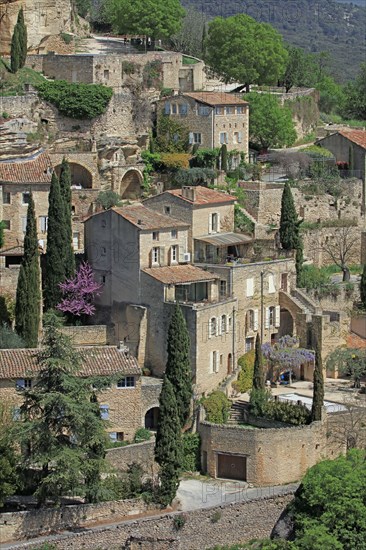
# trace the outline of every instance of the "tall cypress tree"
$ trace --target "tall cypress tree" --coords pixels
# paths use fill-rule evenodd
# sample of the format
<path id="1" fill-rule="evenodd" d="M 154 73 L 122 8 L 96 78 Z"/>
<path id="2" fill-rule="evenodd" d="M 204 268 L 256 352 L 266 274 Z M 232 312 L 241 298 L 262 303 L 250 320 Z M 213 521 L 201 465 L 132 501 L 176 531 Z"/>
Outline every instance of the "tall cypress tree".
<path id="1" fill-rule="evenodd" d="M 18 13 L 17 24 L 19 31 L 19 43 L 20 49 L 19 64 L 19 68 L 24 67 L 27 55 L 27 29 L 25 24 L 24 17 L 23 8 L 21 8 Z"/>
<path id="2" fill-rule="evenodd" d="M 18 24 L 16 24 L 13 33 L 11 43 L 11 47 L 10 60 L 11 72 L 15 74 L 19 69 L 22 56 L 21 52 L 20 33 Z"/>
<path id="3" fill-rule="evenodd" d="M 67 237 L 64 218 L 64 204 L 62 199 L 59 181 L 55 173 L 52 176 L 49 197 L 47 244 L 46 263 L 44 277 L 44 302 L 45 310 L 54 309 L 61 300 L 61 290 L 58 283 L 64 282 L 66 278 L 64 250 Z"/>
<path id="4" fill-rule="evenodd" d="M 265 391 L 265 376 L 263 364 L 263 358 L 261 346 L 261 342 L 259 334 L 257 333 L 255 345 L 255 356 L 253 376 L 253 390 L 261 390 Z"/>
<path id="5" fill-rule="evenodd" d="M 366 311 L 366 262 L 363 267 L 363 271 L 361 276 L 360 285 L 360 293 L 362 306 Z"/>
<path id="6" fill-rule="evenodd" d="M 24 240 L 24 254 L 20 268 L 16 294 L 15 317 L 15 327 L 18 334 L 22 337 L 25 342 L 27 347 L 37 347 L 40 321 L 41 294 L 40 287 L 41 283 L 38 242 L 34 202 L 32 194 L 30 195 L 27 214 L 27 221 L 26 232 Z"/>
<path id="7" fill-rule="evenodd" d="M 282 247 L 286 250 L 292 250 L 298 248 L 299 232 L 299 223 L 290 186 L 288 182 L 286 182 L 283 191 L 281 203 L 281 212 L 279 234 Z"/>
<path id="8" fill-rule="evenodd" d="M 313 378 L 313 400 L 311 414 L 312 421 L 320 421 L 322 417 L 322 411 L 324 399 L 324 382 L 323 367 L 321 355 L 320 350 L 318 344 L 317 344 L 315 352 L 315 364 Z"/>
<path id="9" fill-rule="evenodd" d="M 160 472 L 160 479 L 161 483 L 159 493 L 159 501 L 164 505 L 170 504 L 174 498 L 179 484 L 179 476 L 182 454 L 181 432 L 177 404 L 172 384 L 166 375 L 165 376 L 159 400 L 159 416 L 155 446 L 155 459 L 161 467 Z"/>
<path id="10" fill-rule="evenodd" d="M 228 168 L 228 161 L 227 148 L 226 144 L 223 144 L 221 148 L 221 170 L 227 172 Z"/>
<path id="11" fill-rule="evenodd" d="M 190 340 L 185 320 L 182 313 L 181 307 L 177 303 L 173 313 L 168 331 L 167 352 L 168 356 L 165 375 L 171 382 L 174 391 L 178 409 L 178 414 L 180 421 L 180 426 L 183 428 L 189 417 L 192 394 L 192 373 L 190 363 Z"/>
<path id="12" fill-rule="evenodd" d="M 60 184 L 60 190 L 63 203 L 65 227 L 66 239 L 64 245 L 64 251 L 62 255 L 65 261 L 65 274 L 66 278 L 70 278 L 74 276 L 75 272 L 75 257 L 72 242 L 72 230 L 71 207 L 71 174 L 70 165 L 64 157 L 61 166 L 60 176 L 59 180 Z"/>

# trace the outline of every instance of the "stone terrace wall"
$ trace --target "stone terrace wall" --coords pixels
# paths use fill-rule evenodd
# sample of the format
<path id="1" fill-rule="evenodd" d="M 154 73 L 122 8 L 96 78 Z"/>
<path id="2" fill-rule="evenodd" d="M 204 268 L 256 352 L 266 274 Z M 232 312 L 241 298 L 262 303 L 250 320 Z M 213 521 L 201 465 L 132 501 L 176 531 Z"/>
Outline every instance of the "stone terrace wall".
<path id="1" fill-rule="evenodd" d="M 134 462 L 139 463 L 143 468 L 146 474 L 153 475 L 158 471 L 158 466 L 154 459 L 154 455 L 155 437 L 150 440 L 140 443 L 125 446 L 107 450 L 106 457 L 109 463 L 118 471 L 123 472 L 127 471 L 129 465 Z"/>
<path id="2" fill-rule="evenodd" d="M 180 513 L 173 513 L 159 518 L 155 517 L 122 523 L 116 526 L 97 529 L 70 535 L 60 536 L 51 542 L 60 550 L 86 550 L 115 550 L 127 547 L 124 545 L 132 540 L 136 543 L 136 548 L 147 549 L 201 550 L 209 548 L 216 544 L 240 544 L 255 538 L 265 538 L 269 537 L 273 528 L 283 511 L 293 498 L 293 492 L 289 491 L 282 495 L 266 497 L 224 505 L 217 507 L 191 511 L 184 513 L 185 524 L 177 533 L 173 519 Z M 15 545 L 11 548 L 27 549 L 39 547 L 39 543 L 29 543 Z"/>
<path id="3" fill-rule="evenodd" d="M 63 327 L 62 332 L 63 332 L 72 339 L 72 344 L 80 346 L 100 346 L 108 344 L 107 337 L 107 325 L 89 325 L 87 326 L 69 326 Z"/>
<path id="4" fill-rule="evenodd" d="M 347 283 L 351 285 L 348 291 L 346 283 L 338 285 L 339 293 L 338 295 L 319 295 L 319 293 L 316 289 L 312 289 L 307 292 L 311 299 L 320 305 L 323 310 L 333 311 L 348 311 L 352 309 L 354 303 L 360 301 L 360 288 L 358 282 L 353 283 Z M 326 290 L 328 285 L 324 285 L 321 289 Z M 328 288 L 333 288 L 333 285 Z"/>

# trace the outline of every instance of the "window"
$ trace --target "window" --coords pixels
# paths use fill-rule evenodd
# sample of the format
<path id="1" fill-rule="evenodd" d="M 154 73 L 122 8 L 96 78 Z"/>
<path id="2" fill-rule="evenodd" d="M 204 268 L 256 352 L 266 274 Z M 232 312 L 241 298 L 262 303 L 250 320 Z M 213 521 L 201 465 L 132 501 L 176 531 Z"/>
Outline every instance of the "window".
<path id="1" fill-rule="evenodd" d="M 106 275 L 102 275 L 101 278 L 101 283 L 104 284 L 106 283 Z"/>
<path id="2" fill-rule="evenodd" d="M 177 229 L 176 231 L 175 229 L 171 231 L 171 238 L 173 239 L 177 239 Z"/>
<path id="3" fill-rule="evenodd" d="M 177 263 L 178 261 L 178 245 L 173 245 L 171 248 L 171 262 L 173 263 Z"/>
<path id="4" fill-rule="evenodd" d="M 30 194 L 29 192 L 26 192 L 22 193 L 22 204 L 24 205 L 28 205 L 30 201 Z"/>
<path id="5" fill-rule="evenodd" d="M 153 231 L 152 235 L 152 239 L 155 241 L 159 241 L 159 232 L 157 231 Z"/>
<path id="6" fill-rule="evenodd" d="M 202 142 L 202 134 L 200 133 L 193 133 L 193 143 L 196 144 L 201 144 Z"/>
<path id="7" fill-rule="evenodd" d="M 246 280 L 246 296 L 248 297 L 252 297 L 254 294 L 254 278 L 251 278 Z"/>
<path id="8" fill-rule="evenodd" d="M 245 351 L 248 352 L 254 349 L 254 338 L 246 338 L 245 345 Z"/>
<path id="9" fill-rule="evenodd" d="M 222 107 L 216 107 L 215 110 L 215 114 L 218 115 L 223 115 L 224 113 L 224 108 Z"/>
<path id="10" fill-rule="evenodd" d="M 175 104 L 172 104 L 171 113 L 173 114 L 177 114 L 177 104 L 173 103 Z"/>
<path id="11" fill-rule="evenodd" d="M 211 227 L 211 231 L 209 232 L 215 233 L 219 231 L 219 217 L 218 213 L 212 213 L 211 216 L 211 224 L 210 222 Z"/>
<path id="12" fill-rule="evenodd" d="M 274 326 L 275 322 L 275 307 L 272 306 L 268 308 L 269 314 L 269 326 Z"/>
<path id="13" fill-rule="evenodd" d="M 220 369 L 224 368 L 223 367 L 223 354 L 220 354 Z"/>
<path id="14" fill-rule="evenodd" d="M 170 215 L 171 211 L 171 207 L 169 206 L 164 206 L 164 213 L 168 215 Z"/>
<path id="15" fill-rule="evenodd" d="M 75 205 L 72 205 L 71 207 L 71 211 L 72 215 L 75 215 L 76 211 L 76 209 Z"/>
<path id="16" fill-rule="evenodd" d="M 101 247 L 101 256 L 106 256 L 106 247 Z"/>
<path id="17" fill-rule="evenodd" d="M 222 315 L 221 320 L 221 333 L 223 334 L 227 332 L 228 326 L 227 321 L 227 317 L 226 315 Z"/>
<path id="18" fill-rule="evenodd" d="M 107 405 L 100 405 L 100 416 L 102 420 L 108 420 L 109 418 L 109 406 Z"/>
<path id="19" fill-rule="evenodd" d="M 179 107 L 179 114 L 182 116 L 186 116 L 188 112 L 188 105 L 186 104 L 180 104 Z"/>
<path id="20" fill-rule="evenodd" d="M 253 331 L 254 329 L 254 310 L 249 310 L 247 313 L 246 318 L 247 330 L 249 331 Z"/>
<path id="21" fill-rule="evenodd" d="M 159 262 L 160 252 L 159 247 L 154 247 L 152 250 L 152 263 L 155 264 L 159 264 Z"/>
<path id="22" fill-rule="evenodd" d="M 217 328 L 217 319 L 214 317 L 210 319 L 209 326 L 209 337 L 216 336 Z"/>
<path id="23" fill-rule="evenodd" d="M 117 388 L 134 388 L 135 386 L 135 377 L 131 376 L 126 376 L 117 382 Z"/>
<path id="24" fill-rule="evenodd" d="M 3 192 L 3 204 L 11 204 L 11 196 L 10 192 L 4 191 Z"/>
<path id="25" fill-rule="evenodd" d="M 244 106 L 237 106 L 236 109 L 236 113 L 239 114 L 244 114 L 245 110 L 244 112 Z"/>
<path id="26" fill-rule="evenodd" d="M 171 110 L 171 107 L 169 102 L 166 102 L 164 107 L 164 111 L 165 115 L 169 115 Z"/>
<path id="27" fill-rule="evenodd" d="M 268 283 L 268 293 L 275 293 L 276 291 L 275 285 L 274 276 L 273 274 L 269 274 Z"/>
<path id="28" fill-rule="evenodd" d="M 226 109 L 226 115 L 229 115 L 234 114 L 235 110 L 236 109 L 232 106 L 227 106 Z"/>
<path id="29" fill-rule="evenodd" d="M 220 280 L 220 297 L 226 297 L 227 293 L 227 281 L 225 280 Z"/>
<path id="30" fill-rule="evenodd" d="M 32 380 L 30 379 L 17 379 L 16 382 L 16 388 L 17 390 L 28 389 L 32 387 Z"/>
<path id="31" fill-rule="evenodd" d="M 10 220 L 2 220 L 3 226 L 4 229 L 6 230 L 10 230 L 11 228 L 11 224 Z"/>
<path id="32" fill-rule="evenodd" d="M 109 432 L 109 434 L 108 434 L 112 442 L 118 441 L 117 440 L 117 433 L 115 432 Z"/>
<path id="33" fill-rule="evenodd" d="M 219 352 L 215 351 L 214 351 L 210 353 L 210 370 L 209 370 L 211 374 L 213 373 L 217 373 L 219 368 Z"/>
<path id="34" fill-rule="evenodd" d="M 74 232 L 73 235 L 73 248 L 74 250 L 78 250 L 80 247 L 80 243 L 79 245 L 80 240 L 80 236 L 79 232 Z"/>
<path id="35" fill-rule="evenodd" d="M 110 70 L 106 69 L 104 71 L 104 78 L 108 80 L 109 78 L 109 71 Z"/>
<path id="36" fill-rule="evenodd" d="M 201 105 L 198 108 L 198 114 L 202 116 L 209 116 L 210 114 L 210 107 Z"/>
<path id="37" fill-rule="evenodd" d="M 24 234 L 26 232 L 27 222 L 27 217 L 22 217 L 21 220 L 22 230 Z"/>
<path id="38" fill-rule="evenodd" d="M 238 144 L 242 142 L 242 132 L 234 132 L 233 136 L 233 140 L 234 144 Z"/>
<path id="39" fill-rule="evenodd" d="M 101 227 L 104 228 L 106 227 L 106 219 L 101 219 Z"/>
<path id="40" fill-rule="evenodd" d="M 116 437 L 117 441 L 124 441 L 124 432 L 116 432 Z"/>
<path id="41" fill-rule="evenodd" d="M 221 132 L 220 135 L 220 144 L 227 144 L 228 142 L 228 134 L 225 132 Z"/>
<path id="42" fill-rule="evenodd" d="M 41 233 L 45 233 L 47 232 L 48 222 L 48 217 L 46 216 L 41 216 L 39 217 L 40 231 Z"/>

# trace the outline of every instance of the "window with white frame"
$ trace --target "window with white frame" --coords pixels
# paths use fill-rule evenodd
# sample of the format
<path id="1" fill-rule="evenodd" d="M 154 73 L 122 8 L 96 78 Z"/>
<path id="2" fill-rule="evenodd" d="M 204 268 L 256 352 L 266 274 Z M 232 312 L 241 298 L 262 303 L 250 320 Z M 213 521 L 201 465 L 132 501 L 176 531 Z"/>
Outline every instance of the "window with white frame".
<path id="1" fill-rule="evenodd" d="M 220 144 L 228 144 L 228 136 L 227 132 L 220 132 Z"/>
<path id="2" fill-rule="evenodd" d="M 152 263 L 155 264 L 159 264 L 160 256 L 160 251 L 159 247 L 153 247 L 152 252 Z"/>
<path id="3" fill-rule="evenodd" d="M 271 327 L 275 325 L 275 308 L 274 306 L 270 306 L 268 309 L 269 313 L 268 312 L 269 326 Z"/>
<path id="4" fill-rule="evenodd" d="M 222 315 L 221 318 L 221 333 L 223 334 L 227 332 L 228 328 L 227 317 L 226 315 Z"/>
<path id="5" fill-rule="evenodd" d="M 234 106 L 226 106 L 226 115 L 230 115 L 235 113 L 235 109 Z"/>
<path id="6" fill-rule="evenodd" d="M 22 193 L 22 204 L 24 205 L 28 205 L 30 201 L 30 194 L 29 192 L 26 192 Z"/>
<path id="7" fill-rule="evenodd" d="M 223 115 L 224 113 L 224 108 L 219 106 L 218 105 L 215 109 L 215 114 L 218 115 Z"/>
<path id="8" fill-rule="evenodd" d="M 246 296 L 248 297 L 252 297 L 254 294 L 254 278 L 250 278 L 246 280 Z"/>
<path id="9" fill-rule="evenodd" d="M 217 321 L 216 317 L 212 317 L 210 320 L 209 325 L 209 336 L 211 337 L 216 336 L 217 328 Z"/>
<path id="10" fill-rule="evenodd" d="M 240 144 L 242 141 L 242 132 L 234 132 L 233 136 L 233 140 L 234 144 Z"/>
<path id="11" fill-rule="evenodd" d="M 273 274 L 269 274 L 268 279 L 268 293 L 271 294 L 276 292 L 275 281 L 274 275 Z"/>
<path id="12" fill-rule="evenodd" d="M 134 388 L 135 386 L 135 377 L 133 376 L 126 376 L 118 381 L 117 384 L 117 388 Z"/>
<path id="13" fill-rule="evenodd" d="M 78 232 L 73 232 L 73 247 L 74 251 L 79 249 L 80 247 L 80 233 Z"/>
<path id="14" fill-rule="evenodd" d="M 220 355 L 218 351 L 212 351 L 210 354 L 210 369 L 209 369 L 211 374 L 219 372 L 219 367 Z"/>
<path id="15" fill-rule="evenodd" d="M 236 109 L 236 114 L 243 114 L 245 113 L 244 106 L 237 106 Z"/>
<path id="16" fill-rule="evenodd" d="M 193 144 L 201 144 L 202 142 L 202 134 L 200 133 L 193 133 Z"/>
<path id="17" fill-rule="evenodd" d="M 225 280 L 220 280 L 220 297 L 226 297 L 227 293 L 227 281 Z"/>
<path id="18" fill-rule="evenodd" d="M 109 406 L 107 405 L 100 405 L 100 416 L 102 420 L 108 420 L 109 418 Z"/>
<path id="19" fill-rule="evenodd" d="M 248 310 L 246 316 L 246 327 L 248 331 L 254 331 L 254 310 Z"/>
<path id="20" fill-rule="evenodd" d="M 178 245 L 173 245 L 171 248 L 171 262 L 173 263 L 177 263 L 178 261 Z"/>
<path id="21" fill-rule="evenodd" d="M 48 217 L 46 216 L 40 216 L 39 219 L 40 231 L 41 233 L 45 233 L 47 232 L 48 224 Z"/>
<path id="22" fill-rule="evenodd" d="M 211 213 L 210 218 L 210 231 L 211 233 L 215 233 L 219 232 L 219 214 L 217 213 Z"/>
<path id="23" fill-rule="evenodd" d="M 254 349 L 254 338 L 246 338 L 245 345 L 245 351 L 248 352 Z"/>

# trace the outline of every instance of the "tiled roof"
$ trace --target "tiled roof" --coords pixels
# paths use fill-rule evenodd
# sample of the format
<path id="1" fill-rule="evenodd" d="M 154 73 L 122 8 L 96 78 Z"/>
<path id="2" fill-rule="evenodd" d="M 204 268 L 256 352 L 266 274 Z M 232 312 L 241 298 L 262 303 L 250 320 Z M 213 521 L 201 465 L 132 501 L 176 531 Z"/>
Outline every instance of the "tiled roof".
<path id="1" fill-rule="evenodd" d="M 193 92 L 191 93 L 184 93 L 183 95 L 191 98 L 202 103 L 207 104 L 211 106 L 230 105 L 247 105 L 249 103 L 231 94 L 223 92 Z"/>
<path id="2" fill-rule="evenodd" d="M 352 332 L 347 336 L 347 347 L 350 348 L 357 348 L 362 349 L 366 348 L 366 339 L 361 337 L 356 334 Z"/>
<path id="3" fill-rule="evenodd" d="M 45 152 L 41 151 L 27 158 L 21 158 L 3 161 L 0 161 L 0 181 L 8 183 L 50 183 L 53 169 L 49 155 Z"/>
<path id="4" fill-rule="evenodd" d="M 145 273 L 165 284 L 173 284 L 188 283 L 208 281 L 217 279 L 217 276 L 207 271 L 192 265 L 178 265 L 176 266 L 171 266 L 150 268 L 142 269 Z"/>
<path id="5" fill-rule="evenodd" d="M 169 216 L 166 216 L 148 208 L 141 204 L 135 204 L 119 208 L 115 206 L 112 210 L 137 227 L 144 230 L 148 230 L 176 228 L 187 228 L 189 224 L 184 223 Z"/>
<path id="6" fill-rule="evenodd" d="M 349 140 L 365 149 L 366 149 L 366 131 L 364 130 L 340 130 L 338 133 Z"/>
<path id="7" fill-rule="evenodd" d="M 113 346 L 97 346 L 91 347 L 76 348 L 83 355 L 83 364 L 80 372 L 80 376 L 106 376 L 120 373 L 126 375 L 141 374 L 136 358 L 127 355 L 122 351 Z M 0 379 L 12 379 L 25 377 L 37 372 L 39 368 L 36 357 L 38 349 L 7 349 L 5 350 L 0 350 Z"/>
<path id="8" fill-rule="evenodd" d="M 191 200 L 183 196 L 182 189 L 175 189 L 166 191 L 166 193 L 169 193 L 185 201 L 195 205 L 205 205 L 225 203 L 234 203 L 236 199 L 228 194 L 200 186 L 194 187 L 195 195 L 194 201 Z"/>

